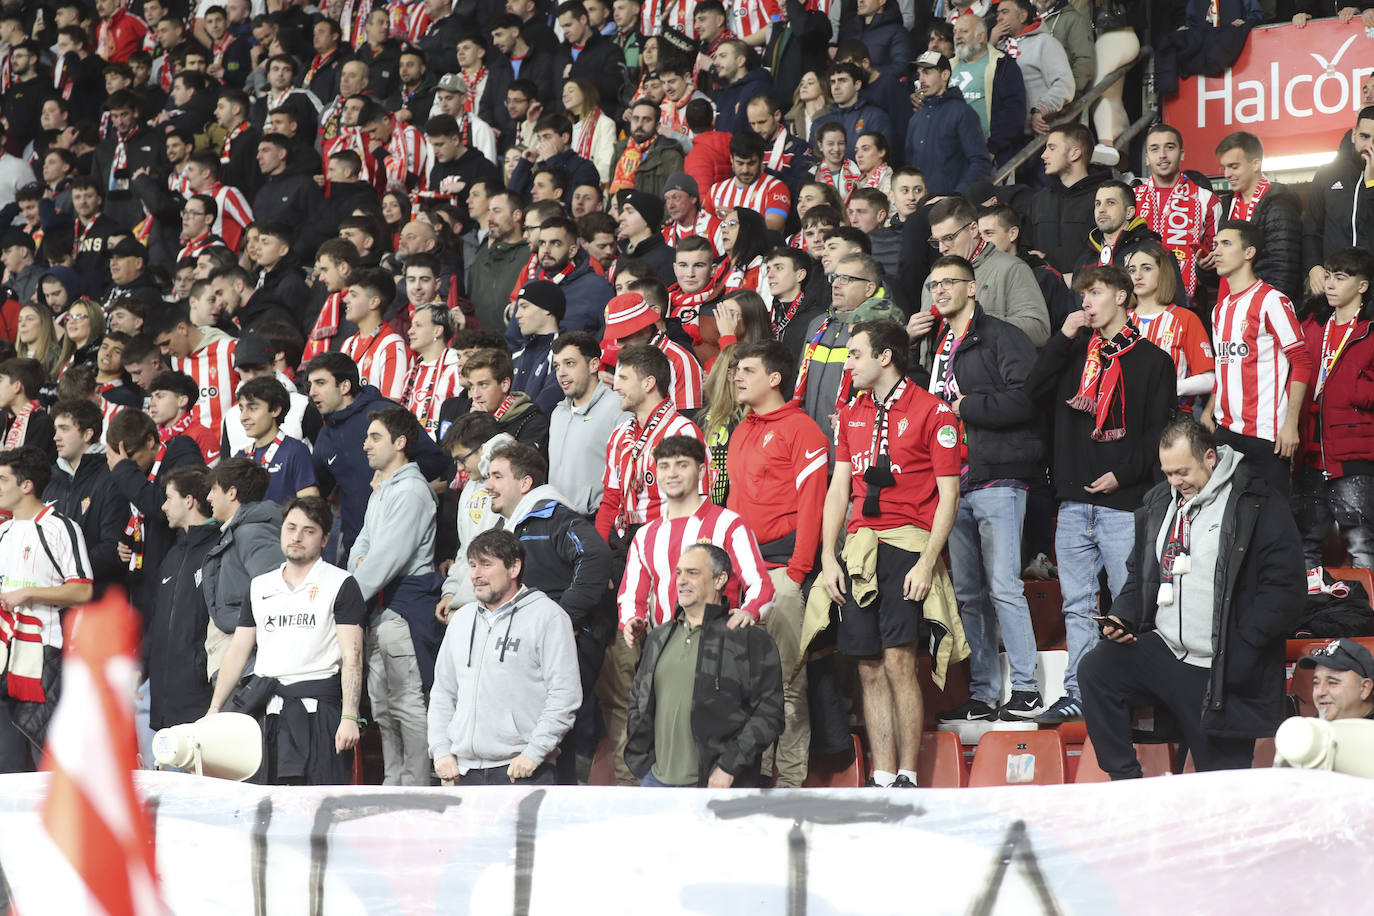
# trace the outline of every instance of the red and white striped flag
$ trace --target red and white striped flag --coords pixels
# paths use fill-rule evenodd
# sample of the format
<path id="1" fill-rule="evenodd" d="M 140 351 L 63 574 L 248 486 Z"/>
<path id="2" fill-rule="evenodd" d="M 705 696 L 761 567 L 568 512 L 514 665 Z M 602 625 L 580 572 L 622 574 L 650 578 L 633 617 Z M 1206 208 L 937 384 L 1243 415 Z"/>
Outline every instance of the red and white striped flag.
<path id="1" fill-rule="evenodd" d="M 49 727 L 42 769 L 52 774 L 42 812 L 42 823 L 54 847 L 53 880 L 42 884 L 42 899 L 17 899 L 20 913 L 54 912 L 130 916 L 167 913 L 157 883 L 150 817 L 133 786 L 132 772 L 137 766 L 137 747 L 131 698 L 138 638 L 138 619 L 120 590 L 110 588 L 101 601 L 75 610 L 66 639 L 61 699 Z"/>

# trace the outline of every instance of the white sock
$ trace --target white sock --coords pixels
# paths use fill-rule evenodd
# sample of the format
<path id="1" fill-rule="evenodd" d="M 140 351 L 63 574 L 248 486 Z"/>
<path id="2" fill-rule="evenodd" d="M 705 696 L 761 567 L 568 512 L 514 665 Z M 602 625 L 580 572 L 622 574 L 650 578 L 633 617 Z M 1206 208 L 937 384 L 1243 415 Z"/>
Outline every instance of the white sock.
<path id="1" fill-rule="evenodd" d="M 911 781 L 913 785 L 917 785 L 917 775 L 914 771 L 903 769 L 898 769 L 898 776 L 905 776 Z"/>
<path id="2" fill-rule="evenodd" d="M 879 770 L 874 770 L 872 774 L 874 781 L 878 787 L 889 787 L 895 781 L 896 775 L 890 772 Z"/>

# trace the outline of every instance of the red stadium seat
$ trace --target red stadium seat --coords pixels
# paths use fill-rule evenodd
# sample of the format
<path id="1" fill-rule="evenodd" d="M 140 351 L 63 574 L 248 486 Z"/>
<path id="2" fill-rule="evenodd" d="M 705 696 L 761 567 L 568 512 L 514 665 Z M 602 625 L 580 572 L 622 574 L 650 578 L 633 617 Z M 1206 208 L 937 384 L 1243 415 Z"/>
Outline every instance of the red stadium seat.
<path id="1" fill-rule="evenodd" d="M 852 734 L 853 756 L 851 760 L 843 756 L 829 755 L 825 757 L 815 756 L 810 759 L 807 775 L 803 783 L 803 788 L 851 788 L 864 786 L 867 778 L 865 759 L 860 739 L 857 734 Z"/>
<path id="2" fill-rule="evenodd" d="M 1062 609 L 1062 596 L 1059 580 L 1024 580 L 1024 589 L 1030 612 L 1037 649 L 1042 650 L 1064 647 L 1065 643 L 1065 624 Z"/>
<path id="3" fill-rule="evenodd" d="M 1174 747 L 1170 744 L 1148 744 L 1136 743 L 1135 748 L 1141 766 L 1143 775 L 1147 777 L 1160 776 L 1172 773 Z M 1089 739 L 1083 745 L 1074 783 L 1108 782 L 1110 778 L 1098 765 L 1095 751 Z"/>
<path id="4" fill-rule="evenodd" d="M 1064 746 L 1058 734 L 1052 730 L 1032 731 L 990 731 L 983 736 L 978 745 L 968 783 L 970 787 L 1000 786 L 1017 784 L 1056 785 L 1065 783 L 1066 765 Z"/>
<path id="5" fill-rule="evenodd" d="M 918 786 L 925 788 L 957 788 L 965 785 L 967 777 L 962 756 L 962 746 L 956 734 L 950 731 L 930 731 L 923 733 L 917 762 Z"/>

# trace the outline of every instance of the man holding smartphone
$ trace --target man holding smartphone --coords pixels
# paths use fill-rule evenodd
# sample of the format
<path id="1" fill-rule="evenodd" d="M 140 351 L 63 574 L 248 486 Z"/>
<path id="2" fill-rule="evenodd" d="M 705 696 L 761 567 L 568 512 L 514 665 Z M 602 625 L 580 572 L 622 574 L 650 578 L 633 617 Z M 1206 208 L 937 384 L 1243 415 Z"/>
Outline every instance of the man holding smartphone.
<path id="1" fill-rule="evenodd" d="M 1110 616 L 1098 618 L 1104 639 L 1082 659 L 1079 669 L 1087 729 L 1102 769 L 1114 779 L 1141 777 L 1141 768 L 1132 744 L 1131 707 L 1152 704 L 1171 713 L 1199 771 L 1251 767 L 1255 738 L 1271 736 L 1284 716 L 1284 645 L 1304 598 L 1300 539 L 1285 497 L 1275 492 L 1235 449 L 1217 445 L 1213 433 L 1186 415 L 1164 427 L 1158 451 L 1166 481 L 1150 490 L 1136 517 L 1125 585 L 1114 600 Z"/>

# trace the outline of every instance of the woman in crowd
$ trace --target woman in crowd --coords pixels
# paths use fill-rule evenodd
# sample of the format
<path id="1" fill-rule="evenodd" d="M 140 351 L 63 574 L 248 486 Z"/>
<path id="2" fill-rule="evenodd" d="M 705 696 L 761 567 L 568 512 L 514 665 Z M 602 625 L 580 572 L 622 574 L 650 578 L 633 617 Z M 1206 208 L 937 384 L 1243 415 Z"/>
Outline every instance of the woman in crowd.
<path id="1" fill-rule="evenodd" d="M 828 79 L 820 71 L 810 70 L 803 74 L 794 93 L 793 105 L 784 118 L 791 133 L 805 140 L 809 140 L 814 119 L 829 109 L 832 103 L 829 88 Z"/>
<path id="2" fill-rule="evenodd" d="M 96 366 L 96 356 L 105 332 L 105 315 L 98 304 L 86 298 L 82 298 L 73 303 L 67 313 L 63 328 L 65 339 L 63 357 L 56 375 L 60 377 L 70 366 L 77 365 Z"/>
<path id="3" fill-rule="evenodd" d="M 837 191 L 842 202 L 847 202 L 850 193 L 860 180 L 861 170 L 855 162 L 845 157 L 847 137 L 844 125 L 834 121 L 823 124 L 818 130 L 814 145 L 814 153 L 818 161 L 813 170 L 817 182 L 831 186 Z"/>
<path id="4" fill-rule="evenodd" d="M 743 417 L 745 410 L 736 401 L 734 379 L 737 363 L 734 354 L 738 344 L 756 342 L 773 338 L 767 306 L 762 297 L 752 290 L 737 290 L 716 303 L 716 314 L 720 351 L 710 362 L 704 384 L 705 406 L 699 411 L 697 420 L 710 450 L 712 471 L 711 499 L 718 505 L 725 505 L 729 484 L 725 463 L 730 435 Z"/>
<path id="5" fill-rule="evenodd" d="M 63 344 L 58 334 L 52 311 L 29 304 L 20 309 L 17 331 L 16 350 L 18 356 L 34 359 L 40 363 L 48 376 L 53 377 L 63 358 Z"/>
<path id="6" fill-rule="evenodd" d="M 889 145 L 886 136 L 877 132 L 865 132 L 859 136 L 855 143 L 854 162 L 861 172 L 856 187 L 876 188 L 891 199 L 892 169 L 888 161 Z"/>
<path id="7" fill-rule="evenodd" d="M 575 78 L 564 83 L 562 91 L 562 101 L 567 114 L 573 121 L 572 148 L 577 155 L 589 160 L 595 165 L 603 183 L 609 182 L 617 130 L 614 123 L 600 108 L 600 93 L 590 80 Z"/>
<path id="8" fill-rule="evenodd" d="M 411 208 L 410 201 L 407 195 L 396 191 L 388 191 L 381 197 L 381 215 L 385 222 L 390 235 L 392 249 L 395 250 L 400 231 L 411 220 Z"/>
<path id="9" fill-rule="evenodd" d="M 768 234 L 763 218 L 755 211 L 740 207 L 722 212 L 721 233 L 728 263 L 723 285 L 727 290 L 750 289 L 762 294 L 766 289 L 766 279 L 763 269 L 763 256 L 769 249 Z"/>
<path id="10" fill-rule="evenodd" d="M 1171 356 L 1176 366 L 1181 409 L 1191 412 L 1196 396 L 1210 393 L 1214 379 L 1214 367 L 1209 338 L 1198 317 L 1191 310 L 1177 304 L 1180 292 L 1172 265 L 1172 256 L 1157 241 L 1147 241 L 1127 257 L 1126 268 L 1133 282 L 1136 304 L 1130 314 L 1145 338 Z"/>

